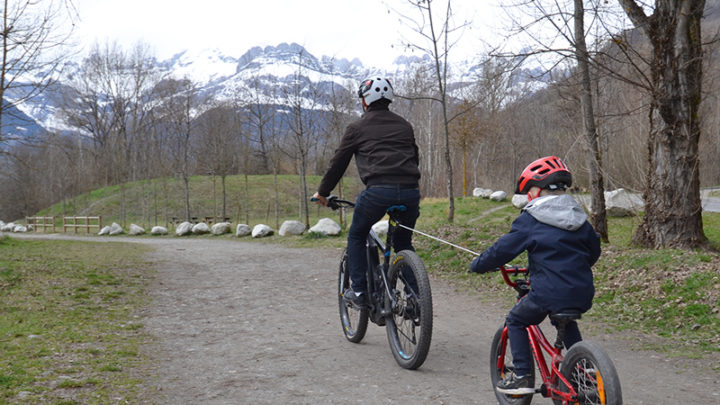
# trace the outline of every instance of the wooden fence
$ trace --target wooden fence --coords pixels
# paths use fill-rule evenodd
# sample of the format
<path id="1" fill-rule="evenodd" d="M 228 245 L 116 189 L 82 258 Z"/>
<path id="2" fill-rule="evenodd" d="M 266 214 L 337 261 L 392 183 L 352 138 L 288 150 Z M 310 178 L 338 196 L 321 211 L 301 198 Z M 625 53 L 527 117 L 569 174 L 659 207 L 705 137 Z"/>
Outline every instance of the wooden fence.
<path id="1" fill-rule="evenodd" d="M 34 217 L 26 217 L 25 219 L 28 226 L 32 226 L 33 231 L 37 231 L 41 230 L 44 232 L 48 229 L 52 229 L 52 232 L 55 232 L 55 217 L 53 216 L 46 217 L 40 216 Z"/>
<path id="2" fill-rule="evenodd" d="M 63 232 L 67 232 L 67 229 L 73 229 L 75 234 L 80 229 L 85 229 L 86 232 L 89 233 L 91 228 L 95 229 L 99 232 L 102 228 L 102 216 L 76 216 L 72 217 L 63 217 Z"/>

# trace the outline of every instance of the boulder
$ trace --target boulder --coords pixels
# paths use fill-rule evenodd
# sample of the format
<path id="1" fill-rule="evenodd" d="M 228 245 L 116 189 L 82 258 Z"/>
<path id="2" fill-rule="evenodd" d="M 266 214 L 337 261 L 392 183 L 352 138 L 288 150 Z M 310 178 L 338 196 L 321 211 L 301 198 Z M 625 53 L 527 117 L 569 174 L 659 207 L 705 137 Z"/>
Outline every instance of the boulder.
<path id="1" fill-rule="evenodd" d="M 166 235 L 168 234 L 168 230 L 164 227 L 160 226 L 154 226 L 151 230 L 151 234 L 154 235 Z"/>
<path id="2" fill-rule="evenodd" d="M 200 234 L 205 234 L 210 233 L 210 228 L 206 223 L 202 222 L 195 224 L 192 228 L 192 233 L 197 235 Z"/>
<path id="3" fill-rule="evenodd" d="M 252 233 L 252 237 L 255 238 L 259 238 L 273 235 L 274 234 L 274 230 L 270 227 L 268 225 L 262 224 L 258 224 L 253 228 Z"/>
<path id="4" fill-rule="evenodd" d="M 511 200 L 512 204 L 515 208 L 521 209 L 525 207 L 528 203 L 528 199 L 526 194 L 514 194 Z"/>
<path id="5" fill-rule="evenodd" d="M 144 228 L 140 226 L 135 224 L 131 224 L 130 226 L 129 233 L 131 235 L 141 235 L 146 233 L 144 232 L 146 232 Z"/>
<path id="6" fill-rule="evenodd" d="M 109 226 L 104 226 L 98 233 L 98 235 L 108 235 L 111 229 L 111 227 Z"/>
<path id="7" fill-rule="evenodd" d="M 14 230 L 15 224 L 12 222 L 6 224 L 0 228 L 0 231 L 5 232 L 12 232 L 13 228 Z"/>
<path id="8" fill-rule="evenodd" d="M 322 234 L 330 236 L 336 236 L 340 234 L 341 230 L 341 226 L 333 220 L 329 218 L 321 218 L 317 224 L 310 228 L 309 232 Z"/>
<path id="9" fill-rule="evenodd" d="M 22 225 L 17 225 L 13 228 L 13 232 L 16 233 L 23 233 L 27 232 L 27 227 L 26 227 Z"/>
<path id="10" fill-rule="evenodd" d="M 617 217 L 622 216 L 634 216 L 644 207 L 644 203 L 641 197 L 635 194 L 630 193 L 622 188 L 611 191 L 605 193 L 606 210 L 608 215 Z"/>
<path id="11" fill-rule="evenodd" d="M 236 235 L 237 237 L 241 237 L 246 236 L 251 234 L 252 230 L 250 226 L 246 224 L 238 224 L 236 228 Z"/>
<path id="12" fill-rule="evenodd" d="M 305 230 L 305 224 L 298 221 L 293 220 L 289 220 L 283 222 L 278 232 L 280 236 L 293 235 L 301 235 Z"/>
<path id="13" fill-rule="evenodd" d="M 214 224 L 211 228 L 211 233 L 214 235 L 220 235 L 228 233 L 230 233 L 231 229 L 231 224 L 227 222 L 222 222 Z"/>
<path id="14" fill-rule="evenodd" d="M 473 191 L 473 196 L 476 197 L 485 198 L 489 198 L 493 191 L 489 189 L 483 188 L 475 188 Z"/>
<path id="15" fill-rule="evenodd" d="M 389 221 L 387 220 L 382 220 L 372 225 L 372 229 L 377 235 L 382 236 L 386 235 L 388 231 L 389 225 Z"/>
<path id="16" fill-rule="evenodd" d="M 179 236 L 189 235 L 192 231 L 193 226 L 192 223 L 185 221 L 187 222 L 183 222 L 177 226 L 176 231 L 176 235 Z"/>
<path id="17" fill-rule="evenodd" d="M 501 202 L 505 200 L 507 196 L 507 193 L 503 191 L 496 191 L 490 194 L 489 199 L 491 200 Z"/>
<path id="18" fill-rule="evenodd" d="M 115 223 L 112 223 L 111 228 L 108 234 L 111 236 L 118 235 L 123 233 L 123 229 L 122 228 L 119 224 Z"/>

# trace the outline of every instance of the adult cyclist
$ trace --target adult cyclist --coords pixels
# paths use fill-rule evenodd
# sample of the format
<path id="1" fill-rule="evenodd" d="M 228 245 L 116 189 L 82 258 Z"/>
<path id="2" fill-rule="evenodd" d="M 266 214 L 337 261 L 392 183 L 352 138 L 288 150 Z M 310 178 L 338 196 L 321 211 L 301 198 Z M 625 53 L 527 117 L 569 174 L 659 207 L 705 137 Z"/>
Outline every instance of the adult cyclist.
<path id="1" fill-rule="evenodd" d="M 347 238 L 348 268 L 352 286 L 344 292 L 344 300 L 356 306 L 367 306 L 366 285 L 367 258 L 365 254 L 366 239 L 371 227 L 385 215 L 386 209 L 394 205 L 403 205 L 408 208 L 397 216 L 404 225 L 413 228 L 419 215 L 420 192 L 418 185 L 420 177 L 418 149 L 411 124 L 403 118 L 388 109 L 393 99 L 393 89 L 389 79 L 378 77 L 362 80 L 357 94 L 361 100 L 364 113 L 359 119 L 349 124 L 323 178 L 314 197 L 320 205 L 327 206 L 327 198 L 345 172 L 353 156 L 355 157 L 358 173 L 366 187 L 357 198 L 352 221 Z M 412 232 L 398 227 L 393 239 L 393 248 L 397 251 L 408 249 L 414 250 L 411 242 Z"/>

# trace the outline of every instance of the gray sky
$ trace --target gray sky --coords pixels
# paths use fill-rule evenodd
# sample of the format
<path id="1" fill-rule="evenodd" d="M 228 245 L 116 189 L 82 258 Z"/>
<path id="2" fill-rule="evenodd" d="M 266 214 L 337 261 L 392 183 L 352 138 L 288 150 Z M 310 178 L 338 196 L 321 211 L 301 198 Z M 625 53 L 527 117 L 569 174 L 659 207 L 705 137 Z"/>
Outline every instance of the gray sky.
<path id="1" fill-rule="evenodd" d="M 294 42 L 304 46 L 311 54 L 348 58 L 359 57 L 364 64 L 379 67 L 390 65 L 397 55 L 405 52 L 398 46 L 406 39 L 412 39 L 412 31 L 401 24 L 397 13 L 387 11 L 389 6 L 411 16 L 419 16 L 418 12 L 408 8 L 407 0 L 192 0 L 73 0 L 81 19 L 77 27 L 78 38 L 85 44 L 117 40 L 124 46 L 128 47 L 140 40 L 150 45 L 159 58 L 164 59 L 182 50 L 219 49 L 230 56 L 239 57 L 252 46 L 263 46 Z M 466 30 L 451 54 L 458 59 L 467 59 L 484 48 L 480 38 L 489 38 L 498 32 L 499 18 L 502 13 L 495 5 L 498 0 L 453 0 L 452 4 L 458 20 L 473 20 L 472 29 Z M 435 1 L 434 5 L 439 9 L 444 8 L 445 1 Z"/>

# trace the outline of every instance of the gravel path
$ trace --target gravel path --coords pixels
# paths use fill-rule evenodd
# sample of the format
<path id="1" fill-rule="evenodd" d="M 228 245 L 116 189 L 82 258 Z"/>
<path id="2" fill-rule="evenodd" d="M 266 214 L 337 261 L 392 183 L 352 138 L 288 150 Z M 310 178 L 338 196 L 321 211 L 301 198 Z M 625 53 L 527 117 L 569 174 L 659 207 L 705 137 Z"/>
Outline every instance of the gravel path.
<path id="1" fill-rule="evenodd" d="M 148 399 L 148 403 L 177 404 L 496 404 L 489 381 L 488 360 L 490 339 L 509 308 L 481 302 L 480 298 L 457 292 L 439 280 L 431 279 L 435 314 L 432 346 L 425 364 L 418 371 L 407 371 L 397 366 L 389 349 L 384 329 L 371 324 L 363 343 L 353 344 L 346 341 L 340 328 L 335 291 L 338 250 L 292 249 L 276 245 L 216 239 L 144 238 L 96 238 L 92 241 L 130 241 L 154 246 L 153 260 L 158 274 L 151 290 L 152 305 L 145 312 L 145 326 L 156 342 L 146 350 L 152 361 L 158 397 Z M 691 370 L 692 362 L 670 358 L 660 353 L 638 349 L 637 341 L 623 336 L 586 331 L 584 338 L 600 343 L 613 359 L 619 372 L 626 404 L 720 404 L 720 373 L 706 370 L 699 372 Z M 552 404 L 550 400 L 536 396 L 532 404 Z"/>

